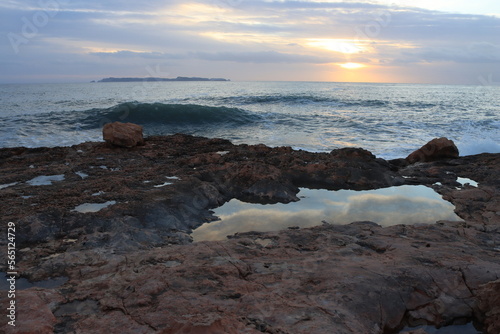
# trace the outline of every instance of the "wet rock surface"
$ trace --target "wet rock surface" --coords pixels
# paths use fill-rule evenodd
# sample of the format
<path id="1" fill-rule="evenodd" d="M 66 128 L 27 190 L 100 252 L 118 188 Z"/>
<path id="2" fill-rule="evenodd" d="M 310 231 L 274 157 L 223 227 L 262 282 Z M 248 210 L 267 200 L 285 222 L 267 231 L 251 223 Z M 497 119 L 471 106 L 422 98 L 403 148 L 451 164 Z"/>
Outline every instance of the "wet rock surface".
<path id="1" fill-rule="evenodd" d="M 500 154 L 486 154 L 409 165 L 387 162 L 362 149 L 343 149 L 325 153 L 295 151 L 287 147 L 271 148 L 261 145 L 234 145 L 225 140 L 176 135 L 146 138 L 144 145 L 127 149 L 113 147 L 105 143 L 86 143 L 66 148 L 0 149 L 0 185 L 2 221 L 4 231 L 8 222 L 15 222 L 18 272 L 32 281 L 68 277 L 63 285 L 53 288 L 34 287 L 18 292 L 18 308 L 26 307 L 31 312 L 19 312 L 16 329 L 4 327 L 12 333 L 343 333 L 395 333 L 405 325 L 433 324 L 442 325 L 474 319 L 484 324 L 491 334 L 498 328 L 498 281 L 500 274 Z M 456 212 L 464 220 L 457 222 L 440 221 L 432 225 L 400 225 L 383 228 L 372 222 L 357 222 L 343 226 L 325 224 L 313 228 L 236 234 L 226 241 L 190 243 L 190 230 L 215 219 L 210 210 L 233 198 L 262 203 L 297 201 L 298 187 L 364 190 L 403 184 L 423 184 L 433 188 L 456 206 Z M 105 203 L 116 202 L 96 212 L 81 213 L 74 209 L 83 203 Z M 47 185 L 34 185 L 28 182 L 36 177 L 62 175 Z M 480 184 L 476 187 L 457 183 L 457 176 L 471 178 Z M 9 302 L 4 293 L 0 299 L 2 309 Z M 3 252 L 1 264 L 7 263 Z"/>

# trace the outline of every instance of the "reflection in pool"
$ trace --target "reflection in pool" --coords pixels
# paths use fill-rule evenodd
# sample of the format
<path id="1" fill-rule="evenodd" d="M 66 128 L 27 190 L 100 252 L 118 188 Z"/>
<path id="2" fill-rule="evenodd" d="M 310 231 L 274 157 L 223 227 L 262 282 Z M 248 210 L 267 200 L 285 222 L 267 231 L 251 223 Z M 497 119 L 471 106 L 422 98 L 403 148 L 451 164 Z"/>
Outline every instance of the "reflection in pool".
<path id="1" fill-rule="evenodd" d="M 450 203 L 443 200 L 440 195 L 430 188 L 423 186 L 402 186 L 364 191 L 342 190 L 338 191 L 316 190 L 301 188 L 298 195 L 300 201 L 287 204 L 279 204 L 266 205 L 245 203 L 235 199 L 214 210 L 215 214 L 222 220 L 204 224 L 192 232 L 193 241 L 214 240 L 224 240 L 227 236 L 238 232 L 259 231 L 272 231 L 284 229 L 293 226 L 308 227 L 320 225 L 324 221 L 333 224 L 346 224 L 356 221 L 370 220 L 384 226 L 389 226 L 399 224 L 415 224 L 419 223 L 432 224 L 439 220 L 461 220 L 454 212 L 454 206 Z"/>

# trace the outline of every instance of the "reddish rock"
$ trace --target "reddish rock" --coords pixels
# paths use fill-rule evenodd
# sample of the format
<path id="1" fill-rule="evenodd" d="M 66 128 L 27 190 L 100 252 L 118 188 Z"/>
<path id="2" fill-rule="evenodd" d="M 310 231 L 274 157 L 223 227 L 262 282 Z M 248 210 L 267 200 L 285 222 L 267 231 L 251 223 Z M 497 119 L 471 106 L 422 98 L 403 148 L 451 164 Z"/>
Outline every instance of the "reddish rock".
<path id="1" fill-rule="evenodd" d="M 103 139 L 107 142 L 113 145 L 117 146 L 130 148 L 144 143 L 143 134 L 143 127 L 132 123 L 127 123 L 115 122 L 113 123 L 109 123 L 104 125 L 103 130 Z"/>
<path id="2" fill-rule="evenodd" d="M 452 158 L 458 158 L 459 154 L 458 149 L 452 140 L 443 137 L 441 138 L 436 138 L 432 140 L 423 146 L 419 149 L 410 154 L 406 159 L 410 164 L 418 162 L 428 162 Z"/>
<path id="3" fill-rule="evenodd" d="M 479 295 L 480 305 L 480 309 L 484 312 L 485 318 L 484 322 L 487 333 L 500 333 L 500 280 L 497 280 L 481 286 Z"/>
<path id="4" fill-rule="evenodd" d="M 48 289 L 29 289 L 27 290 L 17 290 L 15 293 L 16 297 L 12 299 L 0 299 L 0 303 L 2 306 L 2 310 L 6 310 L 7 304 L 11 301 L 15 301 L 16 315 L 15 326 L 7 325 L 4 332 L 0 327 L 0 333 L 25 334 L 53 334 L 57 320 L 53 313 L 53 308 L 64 300 L 56 291 Z M 7 322 L 12 320 L 7 318 Z M 2 317 L 6 318 L 6 314 Z"/>
<path id="5" fill-rule="evenodd" d="M 0 170 L 2 230 L 7 231 L 7 221 L 16 223 L 16 270 L 36 285 L 38 281 L 64 276 L 68 278 L 62 286 L 18 291 L 19 333 L 218 333 L 343 333 L 388 333 L 423 323 L 440 326 L 464 319 L 482 320 L 494 333 L 498 332 L 498 292 L 500 232 L 500 154 L 485 154 L 459 158 L 443 163 L 439 161 L 397 167 L 360 149 L 345 149 L 327 153 L 315 153 L 262 146 L 234 145 L 225 140 L 176 135 L 146 138 L 144 145 L 131 150 L 117 150 L 104 143 L 87 143 L 65 148 L 0 149 Z M 390 186 L 401 183 L 430 185 L 456 206 L 456 211 L 463 221 L 424 225 L 381 227 L 371 222 L 359 222 L 343 226 L 326 224 L 311 228 L 262 233 L 258 232 L 240 233 L 225 241 L 190 243 L 188 232 L 213 218 L 209 210 L 233 198 L 247 198 L 254 201 L 293 201 L 298 187 L 338 189 L 365 189 Z M 117 203 L 94 213 L 78 213 L 73 208 L 84 203 L 103 203 L 112 201 Z M 64 175 L 64 180 L 45 186 L 33 186 L 28 181 L 41 175 Z M 479 183 L 477 187 L 458 185 L 457 177 L 471 178 Z M 9 301 L 6 294 L 0 294 L 0 304 L 3 310 Z M 7 239 L 0 237 L 0 248 L 7 249 Z M 8 263 L 5 251 L 0 257 L 0 263 Z"/>
<path id="6" fill-rule="evenodd" d="M 371 222 L 360 222 L 347 225 L 326 225 L 305 229 L 263 233 L 254 232 L 242 233 L 224 242 L 203 242 L 187 245 L 172 245 L 148 250 L 116 254 L 113 249 L 102 248 L 85 250 L 71 249 L 45 257 L 37 257 L 35 249 L 26 254 L 18 270 L 27 273 L 62 271 L 70 278 L 65 284 L 44 296 L 44 307 L 34 298 L 33 320 L 44 326 L 56 324 L 58 332 L 127 333 L 277 333 L 312 334 L 335 333 L 355 334 L 364 333 L 382 334 L 395 331 L 404 324 L 412 326 L 425 323 L 440 326 L 451 323 L 456 319 L 470 319 L 476 314 L 485 314 L 488 319 L 496 320 L 498 305 L 498 287 L 487 283 L 496 280 L 500 272 L 497 254 L 491 246 L 485 246 L 484 238 L 493 238 L 495 243 L 500 242 L 500 236 L 483 232 L 475 236 L 456 233 L 461 230 L 444 223 L 440 225 L 381 227 Z M 31 323 L 20 321 L 18 330 L 33 328 Z M 477 302 L 478 293 L 484 298 L 480 309 Z M 272 240 L 269 245 L 262 247 L 261 240 Z"/>

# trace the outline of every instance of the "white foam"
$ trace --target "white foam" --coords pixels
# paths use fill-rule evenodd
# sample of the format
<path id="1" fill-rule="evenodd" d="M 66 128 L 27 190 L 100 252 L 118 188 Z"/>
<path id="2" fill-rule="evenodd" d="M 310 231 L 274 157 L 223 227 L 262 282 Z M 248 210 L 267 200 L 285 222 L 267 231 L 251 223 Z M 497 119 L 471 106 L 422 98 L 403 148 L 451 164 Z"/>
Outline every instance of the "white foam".
<path id="1" fill-rule="evenodd" d="M 31 180 L 30 180 L 26 182 L 32 186 L 51 185 L 52 185 L 52 182 L 59 181 L 63 181 L 65 177 L 64 177 L 63 173 L 62 175 L 52 175 L 48 176 L 44 175 L 36 177 Z"/>
<path id="2" fill-rule="evenodd" d="M 459 151 L 462 156 L 472 155 L 484 153 L 500 153 L 500 144 L 491 139 L 484 139 L 480 140 L 476 139 L 465 143 L 459 143 L 458 145 Z"/>

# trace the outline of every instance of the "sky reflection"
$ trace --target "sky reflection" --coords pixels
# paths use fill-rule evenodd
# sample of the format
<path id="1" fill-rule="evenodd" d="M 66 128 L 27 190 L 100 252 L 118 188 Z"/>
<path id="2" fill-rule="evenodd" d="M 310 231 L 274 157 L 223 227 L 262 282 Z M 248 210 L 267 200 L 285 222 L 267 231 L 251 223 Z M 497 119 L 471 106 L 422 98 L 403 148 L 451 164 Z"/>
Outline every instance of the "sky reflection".
<path id="1" fill-rule="evenodd" d="M 245 203 L 235 199 L 214 210 L 216 216 L 220 217 L 220 221 L 208 223 L 201 226 L 192 233 L 194 241 L 213 240 L 224 240 L 227 236 L 238 232 L 257 231 L 272 231 L 284 229 L 291 226 L 310 227 L 319 225 L 324 221 L 333 224 L 347 224 L 354 221 L 369 220 L 384 226 L 388 226 L 400 224 L 415 224 L 419 223 L 430 224 L 440 220 L 461 220 L 454 212 L 454 206 L 441 198 L 442 197 L 430 188 L 423 186 L 401 186 L 382 189 L 364 191 L 342 190 L 338 191 L 316 190 L 302 188 L 298 195 L 301 200 L 295 203 L 266 205 Z"/>

